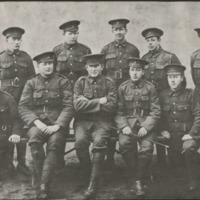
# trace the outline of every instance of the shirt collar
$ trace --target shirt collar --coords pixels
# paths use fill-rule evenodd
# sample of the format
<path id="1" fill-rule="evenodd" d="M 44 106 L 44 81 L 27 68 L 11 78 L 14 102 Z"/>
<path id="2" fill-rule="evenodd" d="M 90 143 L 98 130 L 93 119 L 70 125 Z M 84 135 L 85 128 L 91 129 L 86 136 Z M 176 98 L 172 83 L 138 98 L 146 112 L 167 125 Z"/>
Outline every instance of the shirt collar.
<path id="1" fill-rule="evenodd" d="M 20 50 L 12 51 L 9 49 L 6 50 L 7 54 L 12 55 L 19 55 L 20 54 Z"/>
<path id="2" fill-rule="evenodd" d="M 102 76 L 100 74 L 99 76 L 94 78 L 87 76 L 88 79 L 91 84 L 95 83 L 94 82 L 98 83 L 102 82 L 101 81 Z"/>
<path id="3" fill-rule="evenodd" d="M 142 88 L 144 84 L 144 80 L 142 79 L 138 80 L 140 81 L 134 82 L 130 79 L 130 83 L 131 87 L 135 89 L 138 88 Z"/>
<path id="4" fill-rule="evenodd" d="M 181 85 L 176 91 L 171 91 L 173 90 L 169 89 L 169 96 L 178 96 L 182 93 L 185 88 Z"/>
<path id="5" fill-rule="evenodd" d="M 124 47 L 128 46 L 127 45 L 127 41 L 125 39 L 124 41 L 120 43 L 116 41 L 114 41 L 114 45 L 117 47 L 121 46 L 120 45 Z"/>
<path id="6" fill-rule="evenodd" d="M 41 74 L 39 74 L 39 78 L 44 82 L 48 81 L 55 75 L 54 71 L 51 75 L 46 78 L 45 79 L 42 75 L 41 77 Z"/>
<path id="7" fill-rule="evenodd" d="M 162 47 L 159 45 L 159 48 L 155 51 L 149 51 L 151 55 L 151 57 L 156 57 L 160 55 L 163 51 Z"/>
<path id="8" fill-rule="evenodd" d="M 78 43 L 72 44 L 67 44 L 65 41 L 64 43 L 64 47 L 68 49 L 71 49 L 69 48 L 75 49 L 76 48 Z"/>

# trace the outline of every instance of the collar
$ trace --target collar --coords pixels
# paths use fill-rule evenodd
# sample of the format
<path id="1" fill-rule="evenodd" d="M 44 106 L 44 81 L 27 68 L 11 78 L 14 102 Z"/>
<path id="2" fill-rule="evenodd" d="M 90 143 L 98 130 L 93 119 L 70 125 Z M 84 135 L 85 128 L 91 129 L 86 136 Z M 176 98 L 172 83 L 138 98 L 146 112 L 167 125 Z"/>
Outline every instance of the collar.
<path id="1" fill-rule="evenodd" d="M 130 79 L 130 83 L 131 87 L 135 89 L 138 88 L 142 88 L 144 84 L 144 80 L 142 79 L 138 80 L 140 81 L 134 82 Z"/>
<path id="2" fill-rule="evenodd" d="M 124 41 L 120 43 L 121 42 L 114 41 L 115 48 L 116 47 L 117 47 L 121 46 L 126 47 L 128 43 L 127 42 L 125 39 Z"/>
<path id="3" fill-rule="evenodd" d="M 72 44 L 67 44 L 65 41 L 64 43 L 64 47 L 67 49 L 71 49 L 69 48 L 75 49 L 77 47 L 78 43 Z"/>
<path id="4" fill-rule="evenodd" d="M 149 51 L 149 52 L 152 58 L 153 57 L 158 57 L 163 51 L 162 47 L 159 45 L 159 48 L 155 51 Z"/>
<path id="5" fill-rule="evenodd" d="M 51 75 L 46 78 L 45 79 L 42 75 L 41 77 L 41 74 L 38 75 L 39 77 L 43 82 L 48 81 L 55 75 L 54 71 Z"/>
<path id="6" fill-rule="evenodd" d="M 173 90 L 169 89 L 169 96 L 178 96 L 182 93 L 185 88 L 181 85 L 176 91 L 171 91 Z"/>
<path id="7" fill-rule="evenodd" d="M 100 76 L 94 78 L 92 77 L 87 76 L 88 81 L 92 84 L 95 82 L 98 83 L 100 83 L 102 79 L 102 75 L 98 75 Z"/>
<path id="8" fill-rule="evenodd" d="M 7 54 L 12 55 L 19 55 L 20 54 L 20 50 L 12 51 L 9 49 L 6 50 Z"/>

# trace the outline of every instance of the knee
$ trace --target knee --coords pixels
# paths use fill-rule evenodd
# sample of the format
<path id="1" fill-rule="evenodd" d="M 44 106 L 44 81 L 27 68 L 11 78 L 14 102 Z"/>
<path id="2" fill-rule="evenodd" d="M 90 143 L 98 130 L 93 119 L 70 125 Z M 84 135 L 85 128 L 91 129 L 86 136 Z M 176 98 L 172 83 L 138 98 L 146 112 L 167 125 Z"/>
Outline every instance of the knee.
<path id="1" fill-rule="evenodd" d="M 145 141 L 141 146 L 140 151 L 139 149 L 139 154 L 142 156 L 152 156 L 153 152 L 153 143 L 149 142 L 150 141 Z"/>
<path id="2" fill-rule="evenodd" d="M 82 136 L 78 136 L 78 138 L 76 135 L 75 142 L 75 148 L 78 149 L 84 149 L 89 147 L 90 143 L 87 138 L 87 137 Z"/>
<path id="3" fill-rule="evenodd" d="M 134 148 L 134 144 L 131 142 L 129 137 L 124 135 L 123 135 L 119 137 L 119 149 L 121 153 L 124 153 L 128 151 L 133 149 Z"/>
<path id="4" fill-rule="evenodd" d="M 28 134 L 29 139 L 29 143 L 33 143 L 41 141 L 40 140 L 40 136 L 42 132 L 41 131 L 41 130 L 34 126 L 35 127 L 33 127 L 29 129 L 27 134 Z"/>

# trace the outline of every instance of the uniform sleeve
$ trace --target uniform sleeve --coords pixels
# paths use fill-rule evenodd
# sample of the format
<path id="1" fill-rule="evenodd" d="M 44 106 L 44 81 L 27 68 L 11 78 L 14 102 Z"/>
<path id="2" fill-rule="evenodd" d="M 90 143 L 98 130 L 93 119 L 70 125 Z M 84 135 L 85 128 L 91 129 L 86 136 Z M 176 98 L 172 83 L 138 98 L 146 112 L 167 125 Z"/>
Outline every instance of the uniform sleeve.
<path id="1" fill-rule="evenodd" d="M 181 66 L 181 63 L 177 56 L 175 54 L 171 54 L 171 63 L 176 64 L 180 64 Z"/>
<path id="2" fill-rule="evenodd" d="M 195 139 L 200 139 L 200 105 L 198 99 L 198 95 L 197 93 L 193 91 L 191 97 L 192 112 L 193 116 L 193 124 L 191 129 L 188 134 L 189 134 Z"/>
<path id="3" fill-rule="evenodd" d="M 111 112 L 111 113 L 115 111 L 116 110 L 117 96 L 117 91 L 116 86 L 113 80 L 112 82 L 109 83 L 111 84 L 107 84 L 108 86 L 108 93 L 106 97 L 107 97 L 107 101 L 108 101 L 107 103 L 100 106 L 100 109 L 107 112 Z"/>
<path id="4" fill-rule="evenodd" d="M 83 95 L 83 81 L 85 80 L 79 80 L 75 83 L 74 90 L 74 107 L 76 112 L 81 113 L 95 113 L 100 111 L 100 106 L 99 99 L 91 99 L 93 100 L 85 99 L 86 98 Z M 82 98 L 84 97 L 84 99 Z"/>
<path id="5" fill-rule="evenodd" d="M 61 87 L 60 89 L 62 93 L 63 97 L 62 102 L 62 106 L 63 106 L 62 110 L 55 123 L 62 127 L 68 127 L 70 122 L 72 119 L 74 115 L 73 100 L 73 95 L 71 85 L 68 79 L 63 79 L 61 82 Z"/>
<path id="6" fill-rule="evenodd" d="M 155 87 L 152 87 L 150 91 L 149 90 L 150 94 L 150 110 L 149 114 L 145 120 L 145 121 L 141 123 L 141 126 L 145 128 L 148 132 L 152 130 L 156 125 L 159 119 L 160 119 L 161 111 L 159 99 L 156 91 Z"/>
<path id="7" fill-rule="evenodd" d="M 34 74 L 35 76 L 35 69 L 33 63 L 33 62 L 30 56 L 28 54 L 27 59 L 27 60 L 29 68 L 29 77 L 33 76 Z"/>
<path id="8" fill-rule="evenodd" d="M 32 85 L 31 80 L 29 80 L 25 85 L 19 102 L 18 111 L 21 118 L 24 122 L 26 124 L 29 126 L 37 119 L 39 119 L 39 118 L 35 113 L 32 108 L 33 93 L 34 89 Z"/>
<path id="9" fill-rule="evenodd" d="M 115 121 L 118 128 L 118 129 L 122 129 L 127 126 L 129 126 L 127 119 L 125 115 L 125 109 L 126 111 L 125 104 L 125 103 L 123 91 L 121 87 L 119 87 L 118 92 L 118 98 L 117 109 L 117 113 L 115 117 Z"/>
<path id="10" fill-rule="evenodd" d="M 195 56 L 196 55 L 192 54 L 190 59 L 191 73 L 193 81 L 195 84 L 194 75 L 193 68 L 195 57 Z"/>
<path id="11" fill-rule="evenodd" d="M 14 99 L 14 98 L 10 96 L 8 99 L 8 100 L 7 104 L 8 102 L 9 112 L 11 117 L 12 125 L 12 131 L 11 129 L 12 134 L 15 134 L 20 136 L 21 134 L 20 124 L 19 120 L 20 120 L 17 110 L 17 103 Z"/>

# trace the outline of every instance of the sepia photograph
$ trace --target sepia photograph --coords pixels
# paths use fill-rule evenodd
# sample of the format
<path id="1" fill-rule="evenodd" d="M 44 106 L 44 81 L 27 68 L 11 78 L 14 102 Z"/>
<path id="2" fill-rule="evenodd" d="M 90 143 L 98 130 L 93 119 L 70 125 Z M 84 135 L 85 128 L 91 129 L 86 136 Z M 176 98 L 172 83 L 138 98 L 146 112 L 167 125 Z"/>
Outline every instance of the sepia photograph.
<path id="1" fill-rule="evenodd" d="M 1 1 L 0 6 L 0 166 L 0 200 L 86 200 L 149 199 L 200 199 L 200 26 L 199 19 L 200 2 L 196 1 L 37 1 Z"/>

